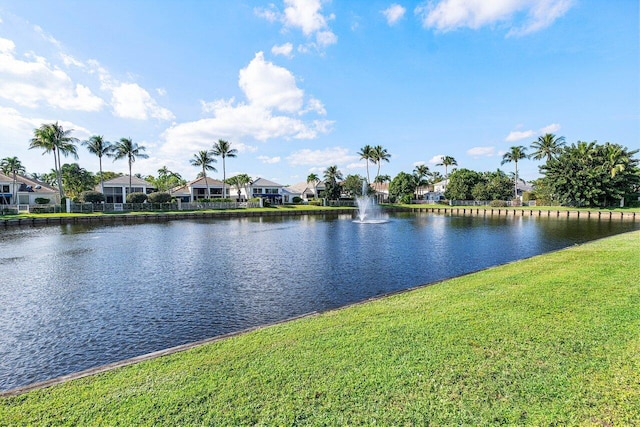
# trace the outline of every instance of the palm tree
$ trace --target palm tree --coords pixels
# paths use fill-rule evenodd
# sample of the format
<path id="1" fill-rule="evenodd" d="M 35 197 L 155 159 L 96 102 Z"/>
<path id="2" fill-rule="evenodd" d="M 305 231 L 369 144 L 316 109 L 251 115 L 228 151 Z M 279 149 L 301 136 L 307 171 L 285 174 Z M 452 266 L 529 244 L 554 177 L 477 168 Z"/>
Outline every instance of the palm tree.
<path id="1" fill-rule="evenodd" d="M 332 183 L 334 184 L 343 179 L 343 175 L 341 171 L 338 169 L 337 165 L 332 165 L 334 166 L 329 166 L 324 172 L 325 183 L 326 182 Z"/>
<path id="2" fill-rule="evenodd" d="M 85 145 L 90 153 L 98 156 L 99 160 L 100 183 L 101 187 L 101 193 L 104 194 L 104 184 L 102 164 L 102 158 L 105 156 L 110 156 L 113 151 L 114 147 L 109 141 L 105 141 L 103 136 L 95 135 L 86 140 L 81 143 Z"/>
<path id="3" fill-rule="evenodd" d="M 391 177 L 388 175 L 379 175 L 375 177 L 374 182 L 375 183 L 380 183 L 380 184 L 391 181 Z"/>
<path id="4" fill-rule="evenodd" d="M 212 150 L 202 150 L 192 156 L 194 157 L 190 161 L 191 165 L 202 168 L 202 176 L 205 180 L 207 192 L 207 198 L 211 198 L 210 190 L 207 179 L 206 172 L 207 170 L 217 172 L 217 169 L 211 163 L 217 163 L 217 160 L 213 158 L 213 154 Z"/>
<path id="5" fill-rule="evenodd" d="M 442 156 L 441 162 L 435 165 L 438 166 L 444 166 L 445 168 L 445 179 L 448 178 L 448 166 L 456 165 L 457 167 L 457 161 L 451 156 Z"/>
<path id="6" fill-rule="evenodd" d="M 539 160 L 546 157 L 547 161 L 559 153 L 561 148 L 565 143 L 565 138 L 562 136 L 557 138 L 554 134 L 548 133 L 541 136 L 535 141 L 531 144 L 531 148 L 535 150 L 531 155 L 532 159 Z"/>
<path id="7" fill-rule="evenodd" d="M 369 170 L 368 167 L 370 162 L 373 158 L 374 150 L 370 145 L 366 145 L 357 153 L 360 157 L 360 159 L 364 159 L 366 163 L 367 181 L 368 185 L 370 182 Z"/>
<path id="8" fill-rule="evenodd" d="M 129 169 L 129 195 L 132 191 L 132 164 L 135 162 L 136 158 L 140 158 L 144 159 L 150 157 L 142 152 L 146 150 L 145 146 L 140 146 L 132 141 L 131 138 L 121 138 L 114 148 L 114 161 L 127 157 Z"/>
<path id="9" fill-rule="evenodd" d="M 387 149 L 383 148 L 382 146 L 378 145 L 373 148 L 372 155 L 372 159 L 375 164 L 377 164 L 377 172 L 376 177 L 380 175 L 380 171 L 381 163 L 384 161 L 388 163 L 390 160 L 391 154 L 388 153 Z"/>
<path id="10" fill-rule="evenodd" d="M 11 173 L 13 178 L 13 198 L 15 203 L 17 203 L 16 198 L 16 174 L 23 174 L 27 172 L 25 168 L 17 157 L 7 157 L 0 160 L 0 170 L 3 174 L 8 175 Z"/>
<path id="11" fill-rule="evenodd" d="M 225 185 L 226 177 L 226 171 L 225 158 L 228 157 L 233 158 L 237 156 L 237 150 L 231 148 L 231 143 L 224 140 L 220 139 L 215 143 L 214 143 L 212 152 L 214 156 L 222 157 L 223 167 L 223 198 L 226 198 L 226 189 Z"/>
<path id="12" fill-rule="evenodd" d="M 417 165 L 414 170 L 413 173 L 416 179 L 416 199 L 418 199 L 418 191 L 421 187 L 429 182 L 425 180 L 430 174 L 429 168 L 425 165 Z"/>
<path id="13" fill-rule="evenodd" d="M 7 157 L 0 160 L 0 170 L 3 174 L 8 175 L 11 173 L 18 173 L 22 174 L 26 173 L 26 169 L 22 164 L 18 157 Z"/>
<path id="14" fill-rule="evenodd" d="M 236 188 L 239 200 L 241 197 L 241 190 L 247 185 L 251 182 L 251 178 L 246 174 L 241 174 L 228 178 L 226 181 L 227 184 L 232 185 Z M 247 199 L 248 197 L 248 191 L 247 193 Z"/>
<path id="15" fill-rule="evenodd" d="M 514 162 L 515 164 L 514 194 L 514 197 L 517 198 L 518 171 L 518 161 L 522 159 L 528 158 L 526 152 L 527 148 L 523 146 L 512 146 L 508 152 L 503 155 L 503 159 L 500 165 L 504 165 L 506 163 Z"/>
<path id="16" fill-rule="evenodd" d="M 308 175 L 307 180 L 307 184 L 312 184 L 314 189 L 314 199 L 317 199 L 317 185 L 319 184 L 320 180 L 317 174 L 313 173 L 312 173 Z"/>
<path id="17" fill-rule="evenodd" d="M 61 172 L 61 164 L 60 153 L 65 156 L 72 154 L 76 160 L 78 157 L 75 144 L 79 139 L 70 136 L 72 129 L 65 131 L 61 125 L 57 123 L 43 124 L 38 128 L 34 130 L 34 138 L 31 139 L 29 149 L 39 148 L 44 150 L 43 154 L 52 152 L 54 156 L 54 162 L 60 197 L 61 201 L 64 195 Z"/>

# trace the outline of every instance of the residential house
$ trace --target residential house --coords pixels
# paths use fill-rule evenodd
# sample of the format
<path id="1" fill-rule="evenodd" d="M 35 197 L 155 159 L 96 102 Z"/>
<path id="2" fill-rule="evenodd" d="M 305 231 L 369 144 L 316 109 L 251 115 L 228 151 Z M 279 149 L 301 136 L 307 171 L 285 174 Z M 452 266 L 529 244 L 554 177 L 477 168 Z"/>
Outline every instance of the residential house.
<path id="1" fill-rule="evenodd" d="M 185 184 L 185 185 L 171 189 L 169 194 L 185 203 L 194 202 L 203 199 L 208 199 L 223 198 L 223 182 L 209 177 L 206 178 L 200 177 Z M 232 190 L 231 186 L 226 185 L 227 195 Z M 207 195 L 207 186 L 209 192 Z"/>
<path id="2" fill-rule="evenodd" d="M 36 205 L 36 199 L 47 199 L 49 204 L 56 204 L 60 203 L 59 193 L 58 189 L 52 187 L 43 182 L 18 174 L 15 175 L 15 181 L 13 175 L 10 176 L 0 173 L 0 204 L 9 205 Z"/>
<path id="3" fill-rule="evenodd" d="M 267 199 L 272 203 L 278 204 L 287 203 L 291 203 L 295 193 L 288 190 L 281 184 L 261 178 L 258 178 L 250 184 L 249 189 L 252 196 L 248 198 L 258 198 Z"/>
<path id="4" fill-rule="evenodd" d="M 285 187 L 292 195 L 292 197 L 297 196 L 304 200 L 309 200 L 314 198 L 314 187 L 312 183 L 305 182 L 302 182 Z M 318 197 L 321 197 L 321 192 L 325 190 L 325 186 L 324 182 L 320 182 L 316 187 Z"/>
<path id="5" fill-rule="evenodd" d="M 105 181 L 104 182 L 104 194 L 106 203 L 126 203 L 126 197 L 129 193 L 129 175 L 124 175 Z M 149 194 L 156 190 L 153 184 L 143 179 L 133 176 L 131 179 L 131 192 Z M 95 187 L 95 191 L 101 192 L 100 183 Z"/>

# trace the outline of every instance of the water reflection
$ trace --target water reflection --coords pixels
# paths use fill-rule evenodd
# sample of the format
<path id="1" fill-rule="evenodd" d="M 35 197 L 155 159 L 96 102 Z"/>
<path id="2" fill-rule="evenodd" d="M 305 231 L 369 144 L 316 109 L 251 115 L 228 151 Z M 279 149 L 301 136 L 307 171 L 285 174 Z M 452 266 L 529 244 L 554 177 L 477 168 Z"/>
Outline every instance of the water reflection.
<path id="1" fill-rule="evenodd" d="M 638 223 L 598 220 L 528 217 L 488 217 L 397 214 L 385 225 L 354 224 L 350 215 L 248 218 L 225 220 L 174 221 L 148 224 L 76 225 L 7 229 L 0 231 L 2 278 L 0 282 L 0 389 L 6 389 L 161 349 L 314 311 L 339 306 L 376 295 L 434 281 L 639 227 Z"/>

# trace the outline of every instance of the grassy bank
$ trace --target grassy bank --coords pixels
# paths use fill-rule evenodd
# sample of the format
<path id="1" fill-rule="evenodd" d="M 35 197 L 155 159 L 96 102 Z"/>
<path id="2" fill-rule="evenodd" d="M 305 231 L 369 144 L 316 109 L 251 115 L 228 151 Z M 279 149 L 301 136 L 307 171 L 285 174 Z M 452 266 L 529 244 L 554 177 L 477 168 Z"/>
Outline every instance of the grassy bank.
<path id="1" fill-rule="evenodd" d="M 14 397 L 0 399 L 0 425 L 392 425 L 524 424 L 537 425 L 640 425 L 640 232 L 634 232 L 491 269 L 421 289 L 263 329 L 179 353 Z"/>

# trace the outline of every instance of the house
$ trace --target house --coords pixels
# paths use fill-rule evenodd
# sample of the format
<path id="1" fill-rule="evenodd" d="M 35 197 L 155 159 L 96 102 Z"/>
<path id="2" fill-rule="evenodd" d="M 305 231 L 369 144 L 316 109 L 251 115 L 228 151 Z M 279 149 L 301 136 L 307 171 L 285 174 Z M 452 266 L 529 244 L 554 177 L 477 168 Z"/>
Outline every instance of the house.
<path id="1" fill-rule="evenodd" d="M 209 177 L 200 177 L 185 184 L 185 185 L 171 189 L 169 194 L 185 203 L 195 202 L 202 199 L 208 199 L 223 198 L 223 182 Z M 227 194 L 229 194 L 231 190 L 230 186 L 226 185 Z M 207 194 L 207 186 L 208 188 L 209 194 Z"/>
<path id="2" fill-rule="evenodd" d="M 375 182 L 370 184 L 371 187 L 374 191 L 375 196 L 379 204 L 380 203 L 389 203 L 389 183 L 385 182 Z"/>
<path id="3" fill-rule="evenodd" d="M 250 184 L 249 189 L 251 194 L 251 198 L 258 198 L 267 199 L 272 203 L 278 204 L 287 203 L 291 203 L 295 193 L 285 189 L 285 186 L 262 178 L 258 178 Z"/>
<path id="4" fill-rule="evenodd" d="M 15 181 L 13 176 L 10 176 L 0 173 L 0 204 L 7 205 L 25 205 L 48 204 L 60 204 L 59 190 L 43 182 L 18 174 L 15 175 Z M 36 203 L 36 199 L 48 200 L 48 203 Z"/>
<path id="5" fill-rule="evenodd" d="M 104 194 L 106 203 L 126 203 L 126 197 L 129 193 L 129 175 L 124 175 L 105 181 L 104 182 Z M 155 191 L 155 187 L 146 180 L 133 176 L 131 179 L 131 192 L 149 194 Z M 102 190 L 99 183 L 94 190 L 99 192 Z"/>
<path id="6" fill-rule="evenodd" d="M 305 182 L 301 182 L 285 187 L 292 196 L 293 197 L 299 197 L 304 200 L 309 200 L 315 197 L 314 191 L 314 187 L 312 183 Z M 324 182 L 320 182 L 316 187 L 317 192 L 317 196 L 320 197 L 321 192 L 325 190 L 325 186 Z"/>

